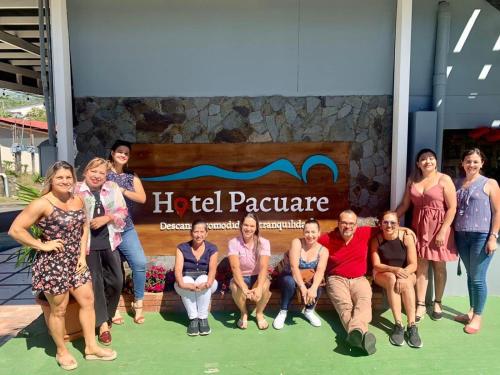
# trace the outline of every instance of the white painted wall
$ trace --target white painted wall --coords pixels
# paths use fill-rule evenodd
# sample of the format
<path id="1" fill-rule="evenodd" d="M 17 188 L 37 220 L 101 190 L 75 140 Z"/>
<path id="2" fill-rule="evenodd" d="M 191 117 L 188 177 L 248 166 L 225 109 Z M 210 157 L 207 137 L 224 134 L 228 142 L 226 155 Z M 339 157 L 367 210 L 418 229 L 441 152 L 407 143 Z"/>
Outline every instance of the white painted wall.
<path id="1" fill-rule="evenodd" d="M 394 47 L 395 13 L 395 0 L 257 0 L 253 1 L 233 0 L 147 0 L 139 2 L 132 0 L 67 0 L 74 95 L 78 97 L 87 96 L 173 96 L 302 95 L 391 94 Z"/>

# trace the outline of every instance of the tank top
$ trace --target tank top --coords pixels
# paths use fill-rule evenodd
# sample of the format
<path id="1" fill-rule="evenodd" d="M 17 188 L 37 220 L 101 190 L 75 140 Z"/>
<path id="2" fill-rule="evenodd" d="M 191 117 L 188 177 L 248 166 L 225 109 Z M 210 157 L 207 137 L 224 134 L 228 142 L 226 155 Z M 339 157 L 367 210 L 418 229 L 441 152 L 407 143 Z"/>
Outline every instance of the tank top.
<path id="1" fill-rule="evenodd" d="M 491 226 L 491 221 L 492 217 L 490 200 L 488 195 L 484 191 L 484 187 L 488 180 L 488 178 L 484 176 L 479 176 L 473 183 L 466 188 L 462 187 L 464 180 L 457 181 L 457 212 L 454 225 L 455 231 L 489 233 Z"/>
<path id="2" fill-rule="evenodd" d="M 378 254 L 382 263 L 390 266 L 403 268 L 407 266 L 407 250 L 403 242 L 400 238 L 399 231 L 398 234 L 398 238 L 391 240 L 387 240 L 377 234 L 377 240 L 379 243 Z"/>

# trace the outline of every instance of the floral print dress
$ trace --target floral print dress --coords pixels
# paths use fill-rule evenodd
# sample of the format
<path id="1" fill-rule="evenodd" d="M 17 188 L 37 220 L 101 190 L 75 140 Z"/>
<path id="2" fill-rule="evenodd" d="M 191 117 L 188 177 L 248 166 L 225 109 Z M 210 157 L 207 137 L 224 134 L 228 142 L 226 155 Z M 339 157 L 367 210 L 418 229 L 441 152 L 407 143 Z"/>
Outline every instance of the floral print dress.
<path id="1" fill-rule="evenodd" d="M 59 252 L 55 251 L 45 252 L 39 250 L 32 266 L 32 283 L 34 292 L 44 292 L 54 295 L 62 294 L 66 292 L 71 288 L 76 288 L 86 283 L 92 279 L 88 268 L 83 274 L 77 274 L 76 270 L 81 248 L 80 243 L 83 232 L 83 227 L 85 223 L 85 214 L 83 209 L 71 211 L 66 211 L 53 205 L 53 210 L 50 215 L 41 219 L 38 224 L 42 231 L 41 241 L 46 241 L 61 239 L 64 243 L 64 250 Z"/>

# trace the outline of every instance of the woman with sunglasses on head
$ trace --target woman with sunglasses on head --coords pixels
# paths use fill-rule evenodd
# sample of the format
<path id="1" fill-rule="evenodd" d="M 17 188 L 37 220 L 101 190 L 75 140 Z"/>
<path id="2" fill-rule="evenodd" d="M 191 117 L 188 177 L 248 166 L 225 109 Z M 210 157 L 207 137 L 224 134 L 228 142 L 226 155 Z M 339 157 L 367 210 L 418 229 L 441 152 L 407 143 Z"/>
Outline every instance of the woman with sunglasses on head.
<path id="1" fill-rule="evenodd" d="M 434 295 L 433 308 L 430 317 L 434 320 L 440 320 L 442 316 L 442 299 L 447 279 L 446 262 L 453 261 L 458 259 L 457 251 L 455 245 L 453 230 L 451 226 L 456 212 L 456 192 L 453 182 L 448 175 L 438 172 L 436 154 L 431 149 L 421 149 L 416 156 L 416 168 L 408 181 L 402 202 L 396 211 L 399 218 L 413 205 L 412 226 L 417 238 L 417 253 L 418 257 L 416 291 L 417 304 L 416 313 L 416 323 L 425 317 L 426 309 L 426 297 L 428 282 L 428 273 L 429 265 L 432 266 L 434 277 Z"/>
<path id="2" fill-rule="evenodd" d="M 248 324 L 248 317 L 247 300 L 254 302 L 256 305 L 256 317 L 258 328 L 264 330 L 268 328 L 268 324 L 264 316 L 264 310 L 271 296 L 270 288 L 270 282 L 268 276 L 268 267 L 271 254 L 270 246 L 270 242 L 259 235 L 259 221 L 256 215 L 251 213 L 247 213 L 240 222 L 240 235 L 230 240 L 228 246 L 229 250 L 228 255 L 233 277 L 230 283 L 230 288 L 233 299 L 240 311 L 240 318 L 236 325 L 241 329 L 246 329 Z"/>
<path id="3" fill-rule="evenodd" d="M 143 204 L 146 200 L 146 195 L 139 177 L 131 170 L 127 167 L 132 147 L 131 143 L 123 140 L 117 140 L 111 148 L 109 159 L 111 163 L 111 168 L 107 174 L 107 179 L 116 183 L 120 188 L 128 208 L 128 215 L 125 220 L 126 224 L 122 234 L 122 241 L 118 248 L 120 252 L 126 259 L 132 271 L 134 294 L 134 302 L 131 304 L 134 311 L 134 322 L 138 324 L 144 323 L 143 308 L 143 302 L 145 289 L 146 273 L 146 266 L 147 260 L 132 219 L 132 213 L 134 204 L 138 203 Z M 124 320 L 117 309 L 112 321 L 116 324 L 123 324 Z"/>
<path id="4" fill-rule="evenodd" d="M 417 257 L 415 241 L 415 234 L 409 229 L 399 227 L 397 213 L 393 211 L 385 211 L 380 218 L 380 226 L 381 232 L 371 239 L 370 248 L 374 279 L 375 283 L 385 289 L 395 323 L 389 339 L 393 345 L 402 346 L 405 341 L 405 333 L 402 322 L 402 304 L 407 312 L 407 326 L 406 337 L 409 346 L 416 348 L 422 347 L 422 342 L 419 335 L 415 320 L 415 292 L 414 288 L 416 281 Z"/>
<path id="5" fill-rule="evenodd" d="M 113 360 L 118 356 L 115 351 L 98 347 L 95 338 L 95 322 L 94 301 L 90 274 L 86 261 L 87 240 L 89 231 L 82 199 L 73 194 L 76 177 L 73 167 L 65 161 L 58 161 L 48 169 L 41 197 L 30 203 L 14 220 L 9 231 L 10 236 L 22 244 L 36 250 L 36 257 L 32 265 L 33 292 L 44 294 L 50 306 L 50 315 L 48 319 L 49 331 L 56 346 L 56 361 L 63 370 L 72 370 L 79 366 L 65 344 L 65 313 L 69 300 L 70 294 L 75 298 L 80 307 L 79 316 L 85 342 L 84 352 L 86 360 Z M 42 230 L 40 239 L 33 238 L 29 230 L 33 224 Z"/>
<path id="6" fill-rule="evenodd" d="M 106 174 L 109 169 L 109 162 L 101 158 L 94 158 L 88 163 L 83 172 L 84 181 L 77 184 L 75 191 L 83 200 L 85 204 L 86 215 L 90 223 L 90 236 L 88 242 L 86 259 L 92 276 L 94 296 L 95 300 L 96 324 L 99 342 L 108 346 L 112 340 L 110 331 L 112 319 L 117 308 L 123 283 L 120 255 L 116 249 L 121 241 L 121 233 L 125 225 L 125 219 L 127 215 L 127 210 L 125 202 L 118 186 L 113 181 L 106 181 Z"/>
<path id="7" fill-rule="evenodd" d="M 457 182 L 457 189 L 458 208 L 454 226 L 455 230 L 455 236 L 459 253 L 467 272 L 467 281 L 470 304 L 469 313 L 456 316 L 455 320 L 465 324 L 464 331 L 469 334 L 478 333 L 481 327 L 481 319 L 487 296 L 486 274 L 493 255 L 498 245 L 498 234 L 500 227 L 500 189 L 497 181 L 484 176 L 480 173 L 486 159 L 484 154 L 478 149 L 474 148 L 464 152 L 462 159 L 462 166 L 465 172 L 465 177 Z"/>
<path id="8" fill-rule="evenodd" d="M 291 248 L 284 258 L 285 262 L 284 270 L 280 278 L 281 300 L 281 308 L 273 323 L 273 327 L 278 330 L 283 329 L 290 304 L 296 292 L 296 287 L 298 286 L 301 299 L 304 305 L 303 313 L 307 320 L 315 327 L 321 326 L 321 321 L 314 311 L 317 302 L 320 296 L 320 291 L 319 287 L 324 280 L 324 275 L 329 255 L 328 250 L 317 242 L 320 235 L 320 229 L 319 222 L 314 219 L 309 219 L 304 223 L 303 238 L 297 238 L 292 241 Z"/>

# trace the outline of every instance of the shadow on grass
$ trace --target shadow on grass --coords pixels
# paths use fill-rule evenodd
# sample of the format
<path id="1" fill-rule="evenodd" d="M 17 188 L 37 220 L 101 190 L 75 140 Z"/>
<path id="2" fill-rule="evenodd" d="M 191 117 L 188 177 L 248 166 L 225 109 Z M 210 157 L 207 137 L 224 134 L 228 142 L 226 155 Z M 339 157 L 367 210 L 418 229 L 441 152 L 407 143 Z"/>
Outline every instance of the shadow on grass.
<path id="1" fill-rule="evenodd" d="M 46 326 L 43 314 L 42 314 L 30 324 L 20 331 L 16 337 L 17 338 L 24 338 L 26 341 L 26 346 L 27 350 L 35 348 L 39 348 L 44 350 L 47 355 L 55 358 L 56 352 L 56 348 L 54 343 L 50 335 Z"/>
<path id="2" fill-rule="evenodd" d="M 166 321 L 173 322 L 187 328 L 189 321 L 187 314 L 183 312 L 159 312 L 160 316 Z"/>
<path id="3" fill-rule="evenodd" d="M 383 331 L 388 335 L 391 333 L 395 323 L 386 318 L 381 315 L 386 311 L 384 310 L 375 310 L 373 313 L 373 319 L 371 323 L 372 326 L 379 329 Z"/>
<path id="4" fill-rule="evenodd" d="M 318 316 L 319 315 L 328 323 L 335 334 L 335 340 L 336 346 L 333 350 L 334 352 L 345 356 L 356 357 L 367 356 L 361 349 L 352 348 L 347 344 L 345 340 L 347 335 L 340 320 L 337 313 L 333 311 L 332 312 L 324 311 L 317 311 Z"/>

